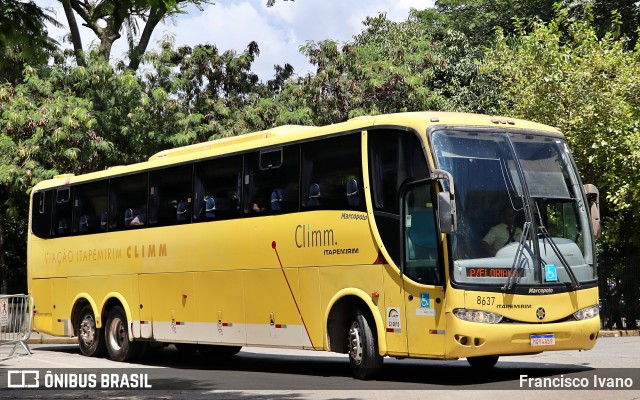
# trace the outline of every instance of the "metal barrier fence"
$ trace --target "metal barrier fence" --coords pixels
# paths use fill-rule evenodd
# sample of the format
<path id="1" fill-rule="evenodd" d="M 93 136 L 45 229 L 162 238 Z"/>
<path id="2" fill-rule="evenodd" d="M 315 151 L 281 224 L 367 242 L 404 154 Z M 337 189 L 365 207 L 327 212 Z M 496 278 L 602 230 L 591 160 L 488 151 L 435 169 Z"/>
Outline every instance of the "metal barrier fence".
<path id="1" fill-rule="evenodd" d="M 25 350 L 28 355 L 32 354 L 27 344 L 31 332 L 33 313 L 33 298 L 28 295 L 21 294 L 17 295 L 0 295 L 0 360 L 4 360 L 13 357 L 20 345 Z"/>

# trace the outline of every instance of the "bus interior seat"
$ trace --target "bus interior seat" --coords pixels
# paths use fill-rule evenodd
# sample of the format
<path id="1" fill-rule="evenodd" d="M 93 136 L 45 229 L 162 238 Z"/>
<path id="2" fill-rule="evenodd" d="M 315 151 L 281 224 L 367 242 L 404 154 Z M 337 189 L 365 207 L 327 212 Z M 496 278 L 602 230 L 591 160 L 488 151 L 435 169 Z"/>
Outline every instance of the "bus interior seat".
<path id="1" fill-rule="evenodd" d="M 205 201 L 205 219 L 209 220 L 214 219 L 226 219 L 234 216 L 237 211 L 237 207 L 235 207 L 235 201 L 225 197 L 207 197 Z"/>
<path id="2" fill-rule="evenodd" d="M 180 200 L 182 201 L 179 201 L 176 207 L 176 216 L 177 222 L 188 222 L 189 219 L 188 204 L 187 202 Z"/>
<path id="3" fill-rule="evenodd" d="M 271 206 L 271 211 L 273 211 L 278 212 L 283 211 L 284 206 L 283 202 L 284 198 L 284 193 L 282 189 L 277 188 L 272 191 L 271 196 L 270 204 Z"/>
<path id="4" fill-rule="evenodd" d="M 322 194 L 320 189 L 320 185 L 317 183 L 312 183 L 309 190 L 309 199 L 307 205 L 307 206 L 312 207 L 319 207 L 321 204 L 321 198 Z"/>
<path id="5" fill-rule="evenodd" d="M 82 215 L 79 220 L 79 225 L 78 230 L 80 233 L 84 233 L 89 232 L 88 222 L 88 218 L 87 215 Z"/>
<path id="6" fill-rule="evenodd" d="M 306 206 L 314 208 L 331 209 L 335 209 L 339 204 L 341 208 L 345 206 L 343 197 L 337 198 L 337 193 L 336 186 L 328 182 L 321 182 L 319 183 L 311 183 L 309 191 L 309 198 Z"/>
<path id="7" fill-rule="evenodd" d="M 105 212 L 101 213 L 100 220 L 100 228 L 102 231 L 106 231 L 108 227 L 108 213 L 107 211 L 103 211 Z"/>
<path id="8" fill-rule="evenodd" d="M 347 181 L 346 186 L 346 194 L 347 202 L 348 206 L 353 208 L 360 207 L 360 197 L 358 187 L 358 180 L 352 178 Z"/>
<path id="9" fill-rule="evenodd" d="M 62 217 L 64 218 L 59 219 L 57 229 L 57 235 L 62 236 L 62 235 L 66 235 L 70 233 L 70 219 L 66 217 Z"/>
<path id="10" fill-rule="evenodd" d="M 212 197 L 208 197 L 205 201 L 205 217 L 208 219 L 212 219 L 216 217 L 216 202 L 214 198 Z"/>
<path id="11" fill-rule="evenodd" d="M 94 232 L 97 231 L 100 224 L 98 217 L 93 215 L 82 215 L 79 220 L 79 225 L 78 229 L 80 233 Z"/>

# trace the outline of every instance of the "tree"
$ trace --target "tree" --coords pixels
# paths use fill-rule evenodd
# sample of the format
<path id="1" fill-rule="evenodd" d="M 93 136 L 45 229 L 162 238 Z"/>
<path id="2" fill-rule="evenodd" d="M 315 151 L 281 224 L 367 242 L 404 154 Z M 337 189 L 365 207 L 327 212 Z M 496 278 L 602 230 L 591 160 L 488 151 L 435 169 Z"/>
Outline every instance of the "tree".
<path id="1" fill-rule="evenodd" d="M 637 28 L 640 22 L 640 5 L 637 1 L 629 0 L 589 0 L 591 1 L 571 2 L 566 1 L 566 7 L 570 16 L 578 20 L 589 20 L 599 38 L 609 33 L 617 37 L 624 37 L 628 42 L 626 48 L 633 49 L 638 39 L 638 33 Z"/>
<path id="2" fill-rule="evenodd" d="M 60 173 L 84 173 L 103 169 L 108 166 L 142 161 L 167 142 L 147 125 L 151 119 L 144 105 L 153 104 L 156 99 L 148 99 L 138 78 L 131 72 L 118 72 L 98 56 L 89 57 L 86 67 L 53 66 L 49 71 L 26 67 L 24 82 L 16 85 L 0 84 L 0 233 L 5 234 L 0 239 L 0 290 L 25 291 L 26 237 L 29 208 L 29 192 L 36 183 Z"/>
<path id="3" fill-rule="evenodd" d="M 506 32 L 513 32 L 516 19 L 527 22 L 540 20 L 547 21 L 553 18 L 554 13 L 553 4 L 559 0 L 541 0 L 521 1 L 499 0 L 436 0 L 433 8 L 420 11 L 416 13 L 417 17 L 430 25 L 432 30 L 454 30 L 462 33 L 468 38 L 472 45 L 484 44 L 491 40 L 496 27 L 502 28 Z"/>
<path id="4" fill-rule="evenodd" d="M 175 49 L 169 37 L 163 41 L 159 52 L 151 51 L 145 59 L 153 69 L 145 74 L 146 90 L 149 97 L 160 95 L 166 97 L 172 120 L 164 120 L 169 126 L 163 130 L 169 133 L 167 137 L 169 147 L 180 146 L 272 127 L 276 124 L 276 118 L 281 107 L 274 99 L 276 95 L 293 72 L 293 68 L 288 64 L 283 67 L 275 65 L 275 78 L 263 84 L 251 70 L 252 63 L 259 54 L 257 42 L 250 42 L 245 50 L 241 53 L 229 50 L 220 53 L 216 46 L 209 44 L 198 45 L 193 47 L 185 46 Z"/>
<path id="5" fill-rule="evenodd" d="M 129 68 L 134 70 L 138 68 L 141 56 L 148 45 L 151 35 L 157 24 L 166 17 L 179 12 L 179 3 L 184 4 L 188 1 L 174 0 L 99 0 L 95 2 L 84 0 L 61 0 L 69 26 L 77 64 L 84 65 L 82 41 L 73 10 L 84 21 L 84 25 L 91 29 L 100 41 L 100 48 L 104 59 L 109 60 L 112 46 L 115 41 L 121 37 L 121 32 L 126 29 L 129 36 L 129 55 L 130 59 Z M 137 19 L 139 18 L 145 25 L 136 44 L 135 37 L 138 33 Z M 199 0 L 187 2 L 200 6 L 203 2 Z"/>
<path id="6" fill-rule="evenodd" d="M 350 42 L 340 45 L 333 41 L 309 42 L 300 49 L 316 67 L 315 74 L 309 74 L 286 86 L 277 99 L 286 107 L 281 117 L 284 122 L 309 123 L 318 125 L 339 122 L 359 115 L 422 110 L 468 110 L 475 94 L 466 89 L 477 74 L 478 69 L 475 60 L 481 54 L 462 34 L 448 30 L 437 38 L 432 37 L 421 20 L 413 16 L 402 22 L 390 22 L 383 13 L 375 17 L 367 18 L 364 23 L 366 28 Z"/>
<path id="7" fill-rule="evenodd" d="M 100 143 L 91 139 L 83 134 L 85 130 L 90 130 L 95 123 L 90 114 L 88 102 L 74 97 L 62 91 L 54 91 L 52 85 L 39 79 L 35 70 L 28 68 L 25 83 L 14 86 L 7 84 L 0 85 L 0 210 L 0 231 L 5 237 L 0 236 L 0 261 L 6 261 L 0 267 L 1 289 L 4 294 L 9 288 L 25 292 L 24 269 L 26 264 L 25 249 L 29 205 L 28 194 L 32 186 L 40 180 L 52 177 L 65 166 L 71 168 L 81 159 L 89 162 L 93 152 L 83 151 L 85 146 L 98 147 Z M 16 282 L 16 277 L 23 278 Z M 9 287 L 9 282 L 16 286 Z"/>
<path id="8" fill-rule="evenodd" d="M 640 49 L 627 50 L 627 41 L 611 30 L 599 39 L 595 27 L 588 22 L 573 20 L 565 10 L 549 23 L 536 23 L 532 31 L 521 30 L 516 38 L 500 37 L 494 47 L 488 52 L 481 68 L 482 78 L 490 85 L 498 87 L 497 109 L 499 113 L 533 120 L 559 127 L 567 136 L 584 182 L 595 183 L 603 197 L 603 236 L 600 246 L 600 255 L 605 268 L 601 272 L 604 296 L 608 296 L 605 282 L 617 283 L 616 304 L 624 292 L 628 321 L 634 325 L 637 318 L 640 280 L 635 270 L 640 248 L 640 232 L 633 228 L 640 223 L 640 216 L 636 211 L 640 206 L 640 73 Z"/>
<path id="9" fill-rule="evenodd" d="M 632 0 L 588 0 L 584 1 L 564 0 L 540 0 L 520 1 L 498 0 L 436 0 L 433 8 L 422 10 L 416 13 L 417 17 L 428 23 L 432 31 L 454 30 L 463 33 L 473 45 L 487 44 L 492 40 L 494 29 L 499 28 L 508 36 L 517 33 L 518 26 L 529 26 L 537 22 L 550 22 L 555 18 L 556 10 L 564 10 L 569 16 L 578 20 L 590 20 L 596 34 L 600 37 L 611 31 L 612 26 L 616 27 L 615 34 L 619 37 L 626 37 L 629 42 L 628 48 L 633 48 L 638 36 L 636 29 L 640 21 L 640 4 Z"/>
<path id="10" fill-rule="evenodd" d="M 76 14 L 84 21 L 83 25 L 91 29 L 100 41 L 101 54 L 105 60 L 109 60 L 113 43 L 121 37 L 124 30 L 127 34 L 129 51 L 129 61 L 128 68 L 134 71 L 138 69 L 142 58 L 147 48 L 152 34 L 157 25 L 166 18 L 182 13 L 183 8 L 191 4 L 202 10 L 203 4 L 215 4 L 210 0 L 65 0 L 60 0 L 63 6 L 68 23 L 77 65 L 85 65 L 82 42 L 75 16 Z M 271 7 L 276 0 L 269 0 L 266 5 Z M 140 31 L 138 23 L 143 22 L 144 26 Z"/>
<path id="11" fill-rule="evenodd" d="M 27 63 L 45 66 L 51 54 L 57 49 L 57 42 L 47 36 L 46 24 L 49 23 L 55 26 L 61 25 L 43 9 L 37 6 L 33 1 L 25 2 L 17 0 L 0 0 L 0 42 L 0 82 L 9 82 L 16 83 L 21 80 L 22 70 Z"/>

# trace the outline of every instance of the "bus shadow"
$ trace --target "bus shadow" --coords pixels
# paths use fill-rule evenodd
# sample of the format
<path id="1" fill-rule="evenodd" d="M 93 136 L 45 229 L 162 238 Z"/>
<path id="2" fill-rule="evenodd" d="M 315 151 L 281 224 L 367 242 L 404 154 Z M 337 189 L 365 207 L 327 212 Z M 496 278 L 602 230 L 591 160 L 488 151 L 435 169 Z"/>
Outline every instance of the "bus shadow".
<path id="1" fill-rule="evenodd" d="M 579 376 L 595 369 L 586 365 L 517 361 L 510 361 L 508 357 L 503 357 L 494 368 L 482 369 L 472 368 L 464 359 L 449 361 L 386 358 L 381 372 L 377 378 L 366 382 L 353 379 L 347 357 L 342 355 L 330 356 L 326 354 L 316 356 L 312 351 L 307 355 L 267 354 L 252 352 L 250 348 L 246 348 L 237 355 L 214 360 L 205 358 L 198 353 L 182 353 L 172 346 L 148 352 L 142 360 L 134 361 L 137 366 L 155 368 L 159 367 L 180 370 L 191 380 L 190 386 L 208 386 L 204 381 L 207 372 L 279 374 L 289 376 L 288 381 L 297 376 L 301 384 L 308 378 L 314 378 L 315 385 L 319 384 L 316 378 L 322 378 L 330 385 L 348 381 L 348 389 L 390 389 L 389 385 L 398 384 L 395 388 L 410 389 L 449 389 L 453 388 L 516 389 L 522 376 L 529 378 L 540 378 L 564 375 L 568 377 Z M 52 346 L 39 348 L 42 350 L 72 353 L 80 353 L 76 346 Z"/>

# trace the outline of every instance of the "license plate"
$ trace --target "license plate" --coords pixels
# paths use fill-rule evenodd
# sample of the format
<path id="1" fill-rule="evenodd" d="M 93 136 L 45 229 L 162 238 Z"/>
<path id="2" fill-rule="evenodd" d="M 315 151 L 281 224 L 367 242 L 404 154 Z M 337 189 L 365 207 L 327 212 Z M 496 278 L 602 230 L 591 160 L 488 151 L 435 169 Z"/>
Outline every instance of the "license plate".
<path id="1" fill-rule="evenodd" d="M 531 346 L 546 346 L 555 345 L 555 338 L 554 334 L 545 334 L 543 335 L 531 335 L 530 338 L 530 342 Z"/>

